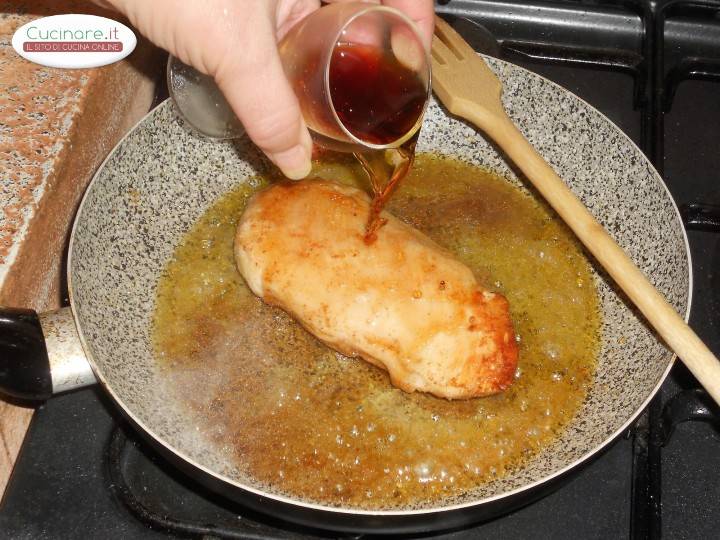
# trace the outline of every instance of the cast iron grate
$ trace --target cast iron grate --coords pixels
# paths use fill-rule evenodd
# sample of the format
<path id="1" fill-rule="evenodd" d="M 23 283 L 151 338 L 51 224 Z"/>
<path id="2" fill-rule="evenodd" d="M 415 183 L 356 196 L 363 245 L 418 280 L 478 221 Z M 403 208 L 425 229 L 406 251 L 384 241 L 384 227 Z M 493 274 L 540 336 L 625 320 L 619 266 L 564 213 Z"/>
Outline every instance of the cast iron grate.
<path id="1" fill-rule="evenodd" d="M 634 83 L 634 106 L 641 113 L 641 147 L 662 175 L 664 167 L 664 116 L 671 109 L 678 87 L 686 80 L 720 81 L 720 47 L 679 47 L 683 35 L 675 30 L 693 21 L 711 23 L 697 26 L 707 33 L 706 41 L 711 42 L 715 31 L 720 37 L 720 1 L 647 0 L 532 2 L 533 18 L 526 19 L 526 29 L 508 28 L 498 15 L 504 9 L 530 9 L 525 2 L 439 1 L 438 9 L 476 49 L 506 59 L 613 71 L 632 76 Z M 633 485 L 630 536 L 635 539 L 660 538 L 662 522 L 661 487 L 662 480 L 661 453 L 678 424 L 695 419 L 720 424 L 720 412 L 702 389 L 690 387 L 663 401 L 661 394 L 656 397 L 628 435 L 633 438 Z M 109 444 L 106 460 L 113 493 L 134 516 L 149 527 L 182 536 L 227 538 L 314 539 L 338 537 L 321 531 L 298 529 L 284 522 L 268 522 L 266 517 L 253 515 L 243 508 L 243 519 L 229 509 L 225 516 L 210 516 L 206 519 L 168 513 L 165 504 L 134 489 L 138 478 L 127 478 L 127 460 L 136 447 L 126 436 L 122 428 L 116 428 Z M 572 17 L 583 16 L 592 24 L 593 17 L 602 17 L 608 9 L 616 16 L 627 15 L 625 28 L 610 29 L 611 39 L 600 45 L 582 44 L 572 32 L 547 35 L 540 28 L 557 22 L 542 17 L 569 17 L 567 28 L 572 28 Z M 701 201 L 689 201 L 681 207 L 686 229 L 720 232 L 720 206 Z M 558 14 L 549 8 L 565 5 L 567 10 Z"/>
<path id="2" fill-rule="evenodd" d="M 105 459 L 110 491 L 113 495 L 133 517 L 151 529 L 182 537 L 257 540 L 326 540 L 330 538 L 340 538 L 346 540 L 360 540 L 363 535 L 342 535 L 304 528 L 279 520 L 257 514 L 210 492 L 201 485 L 186 477 L 180 475 L 144 445 L 133 438 L 132 431 L 126 424 L 114 427 L 107 448 Z M 183 489 L 174 489 L 178 483 Z"/>

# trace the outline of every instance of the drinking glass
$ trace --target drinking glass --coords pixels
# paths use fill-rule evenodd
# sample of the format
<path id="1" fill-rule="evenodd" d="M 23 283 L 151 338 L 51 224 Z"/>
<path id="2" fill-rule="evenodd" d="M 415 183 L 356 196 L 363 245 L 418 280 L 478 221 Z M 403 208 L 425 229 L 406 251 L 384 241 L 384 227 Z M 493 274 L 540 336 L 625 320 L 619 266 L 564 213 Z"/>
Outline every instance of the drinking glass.
<path id="1" fill-rule="evenodd" d="M 380 5 L 355 2 L 327 5 L 317 10 L 294 26 L 278 45 L 283 68 L 299 101 L 301 110 L 315 143 L 330 149 L 353 152 L 397 148 L 413 137 L 420 127 L 431 89 L 431 78 L 429 54 L 414 23 L 400 11 Z M 235 138 L 243 135 L 244 129 L 212 78 L 201 73 L 171 56 L 168 62 L 167 76 L 170 93 L 181 113 L 190 124 L 206 136 L 220 139 Z"/>

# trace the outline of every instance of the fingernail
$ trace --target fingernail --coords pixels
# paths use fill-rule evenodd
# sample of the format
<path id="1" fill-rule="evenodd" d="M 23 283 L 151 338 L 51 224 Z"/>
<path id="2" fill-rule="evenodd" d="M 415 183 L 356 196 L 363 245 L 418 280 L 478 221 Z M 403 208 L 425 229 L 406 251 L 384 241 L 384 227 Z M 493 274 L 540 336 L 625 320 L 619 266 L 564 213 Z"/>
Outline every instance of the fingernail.
<path id="1" fill-rule="evenodd" d="M 287 177 L 293 180 L 298 180 L 306 177 L 310 172 L 312 166 L 310 156 L 310 151 L 301 143 L 290 149 L 285 151 L 276 153 L 269 156 L 272 161 L 278 166 Z"/>

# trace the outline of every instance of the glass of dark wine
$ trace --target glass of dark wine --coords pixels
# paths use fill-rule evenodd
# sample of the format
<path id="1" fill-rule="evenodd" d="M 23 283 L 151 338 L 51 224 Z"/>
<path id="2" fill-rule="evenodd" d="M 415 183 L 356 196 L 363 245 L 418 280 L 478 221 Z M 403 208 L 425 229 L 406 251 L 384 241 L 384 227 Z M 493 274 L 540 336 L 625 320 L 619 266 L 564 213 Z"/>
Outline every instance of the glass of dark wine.
<path id="1" fill-rule="evenodd" d="M 384 221 L 380 213 L 394 189 L 410 170 L 414 159 L 416 141 L 431 91 L 431 73 L 429 53 L 415 24 L 400 11 L 375 4 L 354 2 L 327 5 L 317 10 L 294 26 L 278 45 L 283 67 L 297 97 L 305 120 L 315 143 L 327 149 L 354 153 L 368 175 L 373 194 L 372 204 L 365 232 L 366 243 L 373 244 Z M 168 63 L 168 86 L 178 109 L 190 124 L 209 137 L 224 139 L 242 136 L 244 132 L 242 125 L 212 79 L 172 57 Z"/>
<path id="2" fill-rule="evenodd" d="M 296 24 L 278 45 L 285 72 L 298 98 L 304 118 L 316 143 L 328 149 L 353 152 L 399 148 L 412 139 L 419 129 L 430 93 L 431 81 L 429 54 L 414 23 L 398 10 L 374 4 L 355 2 L 326 5 Z M 189 123 L 206 136 L 223 139 L 243 136 L 243 127 L 211 78 L 170 57 L 167 70 L 170 93 L 181 113 Z"/>

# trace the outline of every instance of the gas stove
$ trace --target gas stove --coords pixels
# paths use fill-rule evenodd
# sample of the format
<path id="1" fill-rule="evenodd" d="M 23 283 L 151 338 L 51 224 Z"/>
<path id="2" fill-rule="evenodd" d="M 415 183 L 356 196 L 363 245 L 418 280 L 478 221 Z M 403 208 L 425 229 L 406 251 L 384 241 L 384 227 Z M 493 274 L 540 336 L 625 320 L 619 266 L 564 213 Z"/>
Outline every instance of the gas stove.
<path id="1" fill-rule="evenodd" d="M 720 353 L 720 157 L 717 146 L 720 134 L 720 2 L 617 0 L 531 2 L 452 0 L 438 2 L 437 9 L 477 49 L 528 68 L 564 86 L 603 112 L 640 146 L 661 173 L 682 212 L 691 247 L 694 284 L 690 324 L 715 353 Z M 250 511 L 211 493 L 169 465 L 141 441 L 98 387 L 59 396 L 38 407 L 0 509 L 0 527 L 5 537 L 19 539 L 97 537 L 126 538 L 336 538 L 339 534 L 302 528 Z M 720 433 L 717 428 L 720 413 L 679 362 L 653 402 L 627 433 L 548 496 L 513 513 L 465 529 L 425 536 L 429 538 L 717 538 L 720 519 L 715 509 L 720 507 Z"/>

